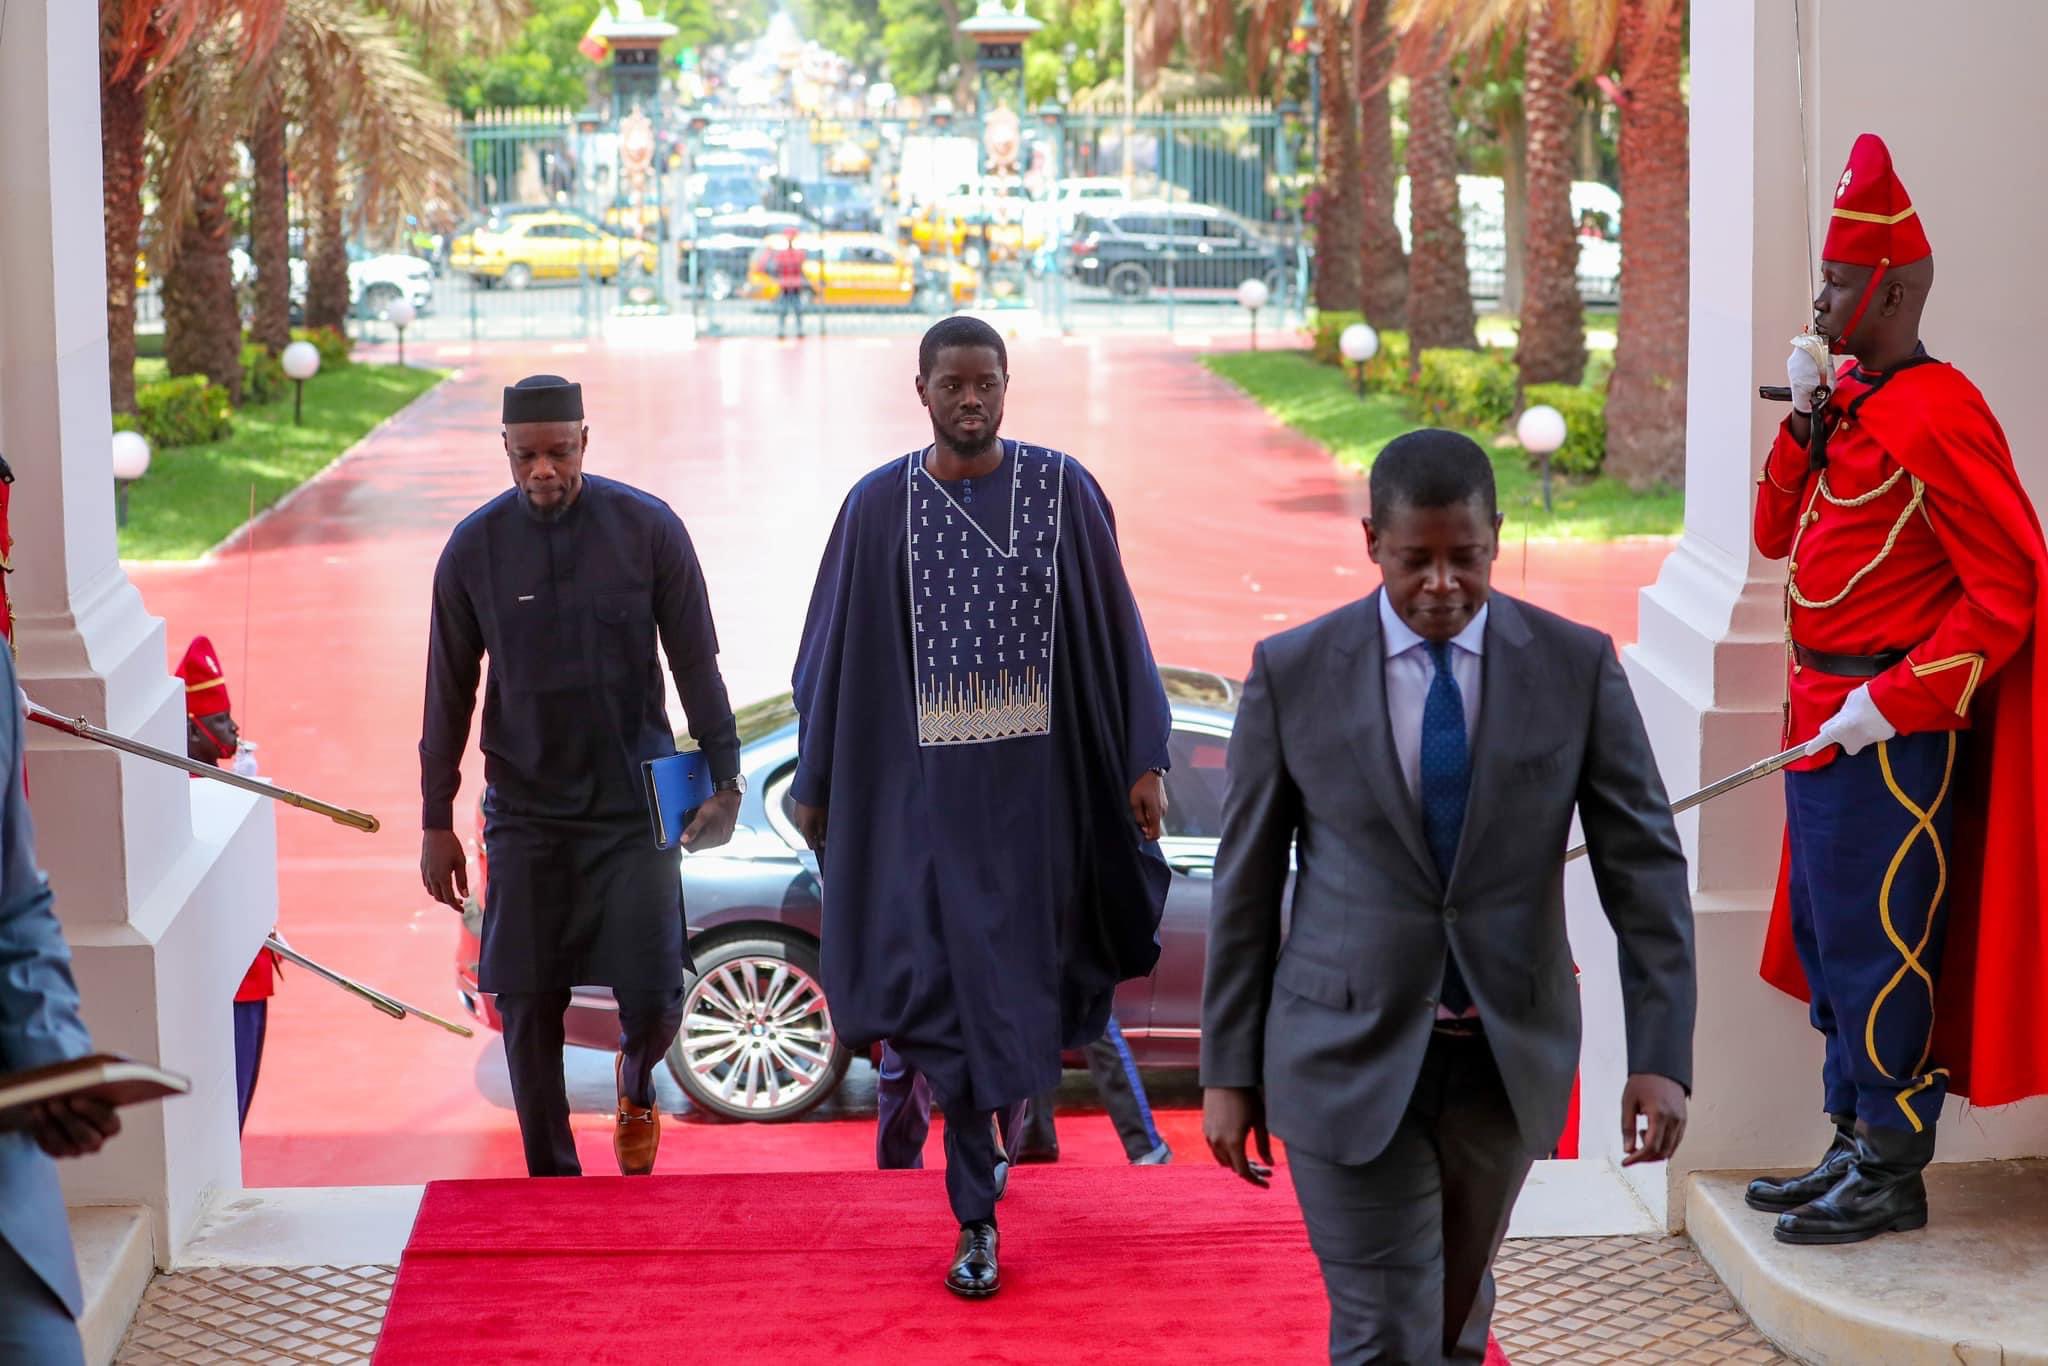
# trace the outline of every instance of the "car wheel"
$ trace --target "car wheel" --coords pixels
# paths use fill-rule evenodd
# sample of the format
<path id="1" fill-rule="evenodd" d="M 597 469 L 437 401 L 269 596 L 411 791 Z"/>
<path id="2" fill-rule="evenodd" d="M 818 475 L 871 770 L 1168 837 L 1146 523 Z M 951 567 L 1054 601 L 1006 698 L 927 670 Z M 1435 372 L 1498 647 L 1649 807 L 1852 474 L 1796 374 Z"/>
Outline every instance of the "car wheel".
<path id="1" fill-rule="evenodd" d="M 852 1057 L 836 1036 L 821 984 L 817 953 L 809 939 L 789 931 L 770 927 L 693 951 L 699 970 L 686 989 L 683 1023 L 666 1059 L 669 1070 L 696 1108 L 729 1120 L 765 1122 L 790 1121 L 810 1111 L 838 1089 Z"/>
<path id="2" fill-rule="evenodd" d="M 506 288 L 517 291 L 524 290 L 530 286 L 533 280 L 532 269 L 524 263 L 516 262 L 507 266 L 502 276 L 502 283 Z"/>
<path id="3" fill-rule="evenodd" d="M 1143 300 L 1151 292 L 1152 282 L 1149 273 L 1143 266 L 1128 262 L 1119 265 L 1109 272 L 1106 281 L 1109 291 L 1118 298 L 1132 301 Z"/>
<path id="4" fill-rule="evenodd" d="M 360 307 L 365 316 L 381 320 L 386 319 L 390 308 L 403 294 L 396 286 L 380 283 L 371 286 L 364 292 Z"/>
<path id="5" fill-rule="evenodd" d="M 735 281 L 731 273 L 724 269 L 714 269 L 704 281 L 705 292 L 711 300 L 720 302 L 730 299 L 735 291 Z"/>

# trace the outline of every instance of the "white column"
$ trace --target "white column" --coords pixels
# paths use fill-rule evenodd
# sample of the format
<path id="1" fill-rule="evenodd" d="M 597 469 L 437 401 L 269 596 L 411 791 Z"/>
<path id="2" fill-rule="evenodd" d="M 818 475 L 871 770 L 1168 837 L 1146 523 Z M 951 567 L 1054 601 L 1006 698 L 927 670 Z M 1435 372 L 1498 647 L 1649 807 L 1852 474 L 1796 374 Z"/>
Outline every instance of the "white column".
<path id="1" fill-rule="evenodd" d="M 1934 241 L 1939 280 L 1925 327 L 1930 350 L 1966 370 L 1984 389 L 2019 448 L 2019 461 L 2038 502 L 2048 502 L 2048 451 L 2027 439 L 2048 424 L 2048 390 L 2026 373 L 2035 365 L 2021 331 L 2048 303 L 2040 272 L 2030 270 L 2048 194 L 2023 157 L 2006 167 L 1991 149 L 2036 146 L 2048 131 L 2048 109 L 2026 59 L 2048 42 L 2048 7 L 2021 0 L 1932 8 L 1902 0 L 1823 8 L 1802 0 L 1809 175 L 1803 171 L 1793 13 L 1784 0 L 1732 0 L 1694 7 L 1691 28 L 1692 279 L 1685 536 L 1643 596 L 1640 638 L 1624 659 L 1669 789 L 1681 794 L 1778 749 L 1783 682 L 1782 565 L 1760 561 L 1750 543 L 1755 477 L 1784 410 L 1756 399 L 1758 383 L 1782 383 L 1784 353 L 1809 316 L 1808 204 L 1816 240 L 1824 234 L 1835 181 L 1857 132 L 1883 135 Z M 1821 1048 L 1801 1005 L 1764 984 L 1756 973 L 1781 849 L 1782 783 L 1772 779 L 1689 815 L 1680 824 L 1693 864 L 1701 991 L 1691 1126 L 1678 1162 L 1630 1172 L 1639 1194 L 1674 1226 L 1682 1219 L 1684 1178 L 1691 1170 L 1804 1164 L 1826 1144 L 1818 1081 Z M 1617 971 L 1588 875 L 1575 872 L 1570 911 L 1587 1004 L 1585 1153 L 1610 1156 L 1619 1146 L 1615 1106 L 1624 1068 Z M 1941 1143 L 1942 1160 L 2048 1152 L 2048 1107 L 2037 1102 L 1999 1112 L 1969 1111 L 1952 1101 Z"/>
<path id="2" fill-rule="evenodd" d="M 99 77 L 97 7 L 68 0 L 9 0 L 0 15 L 0 181 L 10 197 L 0 221 L 0 445 L 17 474 L 12 503 L 18 648 L 23 687 L 41 704 L 183 754 L 183 690 L 167 671 L 163 623 L 149 615 L 115 555 L 98 106 Z M 168 1260 L 191 1227 L 210 1188 L 239 1186 L 229 1001 L 275 911 L 275 842 L 268 804 L 213 783 L 199 788 L 177 771 L 30 727 L 29 769 L 40 856 L 50 875 L 97 1047 L 156 1060 L 193 1078 L 192 1097 L 127 1114 L 125 1134 L 98 1159 L 64 1164 L 67 1194 L 76 1202 L 145 1204 L 156 1213 L 158 1258 Z"/>

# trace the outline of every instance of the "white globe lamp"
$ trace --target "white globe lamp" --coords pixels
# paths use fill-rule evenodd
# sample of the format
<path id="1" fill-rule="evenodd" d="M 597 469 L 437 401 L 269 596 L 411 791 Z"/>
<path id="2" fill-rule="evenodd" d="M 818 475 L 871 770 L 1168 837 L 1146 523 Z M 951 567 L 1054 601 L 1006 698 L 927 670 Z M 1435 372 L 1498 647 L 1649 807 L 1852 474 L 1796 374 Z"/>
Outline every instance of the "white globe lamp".
<path id="1" fill-rule="evenodd" d="M 1568 434 L 1567 424 L 1561 412 L 1550 405 L 1538 404 L 1527 408 L 1518 420 L 1516 428 L 1517 439 L 1524 448 L 1541 459 L 1544 506 L 1547 514 L 1552 510 L 1552 456 L 1566 441 Z"/>
<path id="2" fill-rule="evenodd" d="M 294 422 L 297 426 L 302 420 L 302 395 L 304 382 L 316 375 L 320 367 L 320 354 L 317 347 L 310 342 L 300 340 L 286 346 L 280 356 L 281 365 L 286 375 L 295 384 L 294 409 Z"/>
<path id="3" fill-rule="evenodd" d="M 397 334 L 398 363 L 401 367 L 405 365 L 404 343 L 405 331 L 417 319 L 417 310 L 410 300 L 400 297 L 389 305 L 385 312 L 386 319 L 395 327 Z"/>
<path id="4" fill-rule="evenodd" d="M 1261 278 L 1253 277 L 1242 281 L 1236 289 L 1237 301 L 1249 312 L 1250 324 L 1251 349 L 1257 350 L 1257 326 L 1258 312 L 1269 303 L 1271 290 Z"/>
<path id="5" fill-rule="evenodd" d="M 136 431 L 115 431 L 111 441 L 112 470 L 116 483 L 117 526 L 125 525 L 129 485 L 146 474 L 151 462 L 151 450 L 147 439 Z"/>
<path id="6" fill-rule="evenodd" d="M 1364 365 L 1373 359 L 1379 351 L 1379 336 L 1369 323 L 1359 322 L 1347 326 L 1338 337 L 1341 356 L 1355 367 L 1358 396 L 1364 397 Z"/>

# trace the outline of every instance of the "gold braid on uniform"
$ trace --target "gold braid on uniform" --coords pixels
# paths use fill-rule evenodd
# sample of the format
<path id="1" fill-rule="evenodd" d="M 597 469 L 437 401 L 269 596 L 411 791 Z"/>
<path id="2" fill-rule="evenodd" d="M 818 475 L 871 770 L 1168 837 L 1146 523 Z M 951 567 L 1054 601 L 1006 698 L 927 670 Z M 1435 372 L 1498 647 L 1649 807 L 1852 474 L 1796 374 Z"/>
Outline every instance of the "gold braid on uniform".
<path id="1" fill-rule="evenodd" d="M 1787 591 L 1790 602 L 1808 610 L 1826 610 L 1843 602 L 1859 583 L 1885 561 L 1914 513 L 1920 510 L 1924 497 L 1925 483 L 1916 477 L 1911 479 L 1912 496 L 1892 527 L 1884 543 L 1873 559 L 1856 571 L 1837 594 L 1823 601 L 1810 600 L 1800 590 L 1796 582 L 1796 559 L 1788 565 Z M 1855 507 L 1871 502 L 1894 487 L 1905 473 L 1902 468 L 1883 484 L 1870 492 L 1853 499 L 1838 498 L 1827 488 L 1824 473 L 1817 483 L 1816 494 L 1838 507 Z M 1796 557 L 1798 540 L 1806 525 L 1817 518 L 1810 512 L 1803 519 L 1791 552 Z"/>

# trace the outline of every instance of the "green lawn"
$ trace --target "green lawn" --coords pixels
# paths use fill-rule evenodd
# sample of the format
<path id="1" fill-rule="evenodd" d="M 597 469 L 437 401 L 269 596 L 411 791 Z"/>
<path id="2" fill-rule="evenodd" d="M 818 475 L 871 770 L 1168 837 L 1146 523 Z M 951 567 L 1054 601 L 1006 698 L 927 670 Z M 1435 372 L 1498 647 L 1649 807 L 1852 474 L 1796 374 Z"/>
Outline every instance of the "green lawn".
<path id="1" fill-rule="evenodd" d="M 187 560 L 196 558 L 248 520 L 252 484 L 259 512 L 322 470 L 379 423 L 446 378 L 447 371 L 417 367 L 353 364 L 318 375 L 304 386 L 304 425 L 294 426 L 290 392 L 278 402 L 237 410 L 233 433 L 222 441 L 155 452 L 148 475 L 130 489 L 127 525 L 118 533 L 121 557 L 140 560 Z M 162 360 L 141 360 L 135 365 L 138 385 L 165 377 Z"/>
<path id="2" fill-rule="evenodd" d="M 1363 471 L 1390 440 L 1420 425 L 1400 396 L 1371 393 L 1359 400 L 1351 380 L 1336 367 L 1316 364 L 1305 351 L 1222 352 L 1202 358 L 1208 369 L 1237 385 L 1280 421 L 1325 446 L 1343 465 Z M 1553 513 L 1543 511 L 1540 476 L 1519 446 L 1492 433 L 1471 432 L 1493 458 L 1501 507 L 1508 520 L 1503 535 L 1604 541 L 1624 536 L 1677 534 L 1683 527 L 1683 494 L 1675 489 L 1638 494 L 1612 478 L 1583 481 L 1553 480 Z"/>

